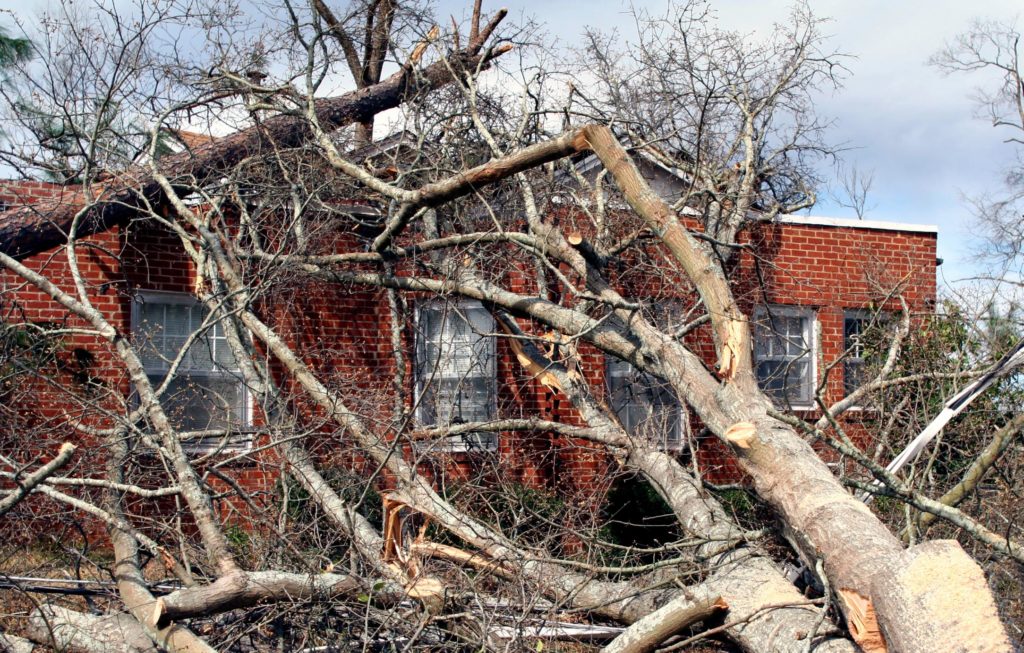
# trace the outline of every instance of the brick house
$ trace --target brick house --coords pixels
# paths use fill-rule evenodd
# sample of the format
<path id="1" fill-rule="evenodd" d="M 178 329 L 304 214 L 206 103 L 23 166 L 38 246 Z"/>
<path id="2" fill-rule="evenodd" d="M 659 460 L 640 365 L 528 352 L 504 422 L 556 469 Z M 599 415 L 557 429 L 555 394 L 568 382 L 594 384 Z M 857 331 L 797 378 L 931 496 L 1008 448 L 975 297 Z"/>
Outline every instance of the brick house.
<path id="1" fill-rule="evenodd" d="M 772 396 L 796 410 L 814 411 L 814 395 L 820 385 L 826 402 L 840 399 L 864 372 L 863 346 L 858 337 L 876 313 L 899 309 L 893 293 L 896 289 L 914 313 L 933 313 L 936 294 L 936 228 L 929 226 L 800 216 L 764 221 L 750 229 L 731 264 L 734 292 L 755 324 L 755 364 L 760 383 Z M 476 302 L 411 298 L 411 318 L 402 330 L 407 363 L 406 382 L 417 406 L 411 408 L 417 429 L 500 417 L 531 417 L 572 422 L 577 419 L 565 401 L 524 372 L 489 312 Z M 90 236 L 79 254 L 91 301 L 115 324 L 138 340 L 150 379 L 160 382 L 167 373 L 166 358 L 173 357 L 206 314 L 192 296 L 196 277 L 175 236 L 149 223 L 116 225 Z M 395 397 L 389 315 L 384 292 L 309 281 L 282 288 L 262 310 L 314 368 L 334 383 L 358 391 L 366 406 L 388 407 Z M 227 472 L 240 486 L 257 493 L 272 483 L 273 467 L 251 462 L 274 454 L 260 447 L 260 410 L 234 372 L 235 362 L 218 327 L 213 324 L 167 390 L 168 404 L 180 430 L 197 434 L 190 442 L 194 454 L 234 459 Z M 533 487 L 555 486 L 583 494 L 606 476 L 610 461 L 601 449 L 546 433 L 470 433 L 406 447 L 407 455 L 418 455 L 433 475 L 469 476 L 482 460 L 495 461 L 516 482 Z M 626 429 L 644 433 L 684 455 L 695 455 L 710 481 L 731 482 L 739 478 L 728 453 L 714 438 L 704 436 L 671 393 L 624 362 L 606 360 L 597 350 L 580 345 L 577 363 L 594 387 L 601 387 Z M 38 387 L 33 406 L 20 406 L 21 419 L 55 443 L 72 437 L 67 422 L 101 420 L 88 387 L 106 389 L 110 409 L 123 414 L 131 386 L 107 350 L 85 335 L 68 335 L 55 367 L 67 380 L 87 387 L 71 394 L 52 387 Z M 4 321 L 76 325 L 61 306 L 6 271 L 0 277 L 0 305 Z M 6 209 L 60 196 L 69 190 L 42 182 L 6 182 L 0 185 L 0 207 Z M 24 262 L 67 289 L 73 288 L 63 250 L 55 249 L 24 257 Z M 651 286 L 639 291 L 652 297 L 651 306 L 673 320 L 693 301 L 687 291 Z M 689 336 L 711 366 L 715 356 L 707 331 L 697 326 Z M 622 285 L 647 283 L 623 272 Z M 227 428 L 227 436 L 203 437 L 203 432 Z M 429 453 L 445 457 L 441 466 Z M 102 453 L 88 453 L 99 463 Z"/>

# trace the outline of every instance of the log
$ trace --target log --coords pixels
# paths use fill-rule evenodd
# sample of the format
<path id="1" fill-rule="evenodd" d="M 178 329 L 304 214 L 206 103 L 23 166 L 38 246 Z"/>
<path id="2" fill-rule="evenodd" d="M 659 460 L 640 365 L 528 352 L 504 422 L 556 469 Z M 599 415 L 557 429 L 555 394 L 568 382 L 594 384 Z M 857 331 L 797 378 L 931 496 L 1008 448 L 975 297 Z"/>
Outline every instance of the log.
<path id="1" fill-rule="evenodd" d="M 890 649 L 901 651 L 957 651 L 961 653 L 993 653 L 1014 650 L 998 617 L 997 610 L 981 570 L 955 540 L 935 540 L 911 547 L 889 563 L 883 573 L 878 574 L 872 593 L 880 625 Z M 917 615 L 933 615 L 930 621 L 915 619 Z M 944 617 L 943 621 L 937 622 L 935 616 Z"/>
<path id="2" fill-rule="evenodd" d="M 728 609 L 728 604 L 719 596 L 706 596 L 698 598 L 684 593 L 663 607 L 635 622 L 607 646 L 602 649 L 602 653 L 647 653 L 652 651 L 668 638 L 685 628 L 705 620 L 719 612 Z"/>
<path id="3" fill-rule="evenodd" d="M 35 645 L 32 641 L 12 635 L 4 633 L 0 633 L 0 653 L 31 653 L 35 649 Z"/>
<path id="4" fill-rule="evenodd" d="M 125 613 L 99 616 L 82 613 L 59 606 L 43 605 L 29 616 L 26 633 L 36 643 L 62 651 L 81 651 L 87 653 L 155 653 L 159 650 L 146 633 L 142 625 L 130 615 Z"/>
<path id="5" fill-rule="evenodd" d="M 355 577 L 335 574 L 302 574 L 274 571 L 260 572 L 241 572 L 225 576 L 208 585 L 179 590 L 156 600 L 148 624 L 162 629 L 172 622 L 192 617 L 209 615 L 268 602 L 297 601 L 331 597 L 358 591 L 363 586 Z"/>

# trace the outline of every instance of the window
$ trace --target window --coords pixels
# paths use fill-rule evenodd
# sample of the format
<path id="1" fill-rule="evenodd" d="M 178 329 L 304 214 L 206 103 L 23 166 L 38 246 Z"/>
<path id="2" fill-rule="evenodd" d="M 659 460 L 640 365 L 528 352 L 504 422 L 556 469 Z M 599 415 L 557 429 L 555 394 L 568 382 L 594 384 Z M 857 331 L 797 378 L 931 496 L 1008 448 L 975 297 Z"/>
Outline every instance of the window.
<path id="1" fill-rule="evenodd" d="M 627 431 L 632 435 L 649 438 L 659 446 L 669 449 L 679 448 L 682 444 L 683 431 L 686 427 L 681 405 L 666 382 L 638 370 L 628 361 L 609 358 L 607 368 L 607 381 L 611 407 Z"/>
<path id="2" fill-rule="evenodd" d="M 419 420 L 423 425 L 442 426 L 487 421 L 495 415 L 496 389 L 495 340 L 493 336 L 494 322 L 489 312 L 475 301 L 454 304 L 430 303 L 419 307 L 417 326 L 417 395 Z M 497 434 L 488 432 L 475 432 L 451 437 L 446 441 L 446 448 L 457 451 L 476 450 L 494 450 L 497 446 Z"/>
<path id="3" fill-rule="evenodd" d="M 865 333 L 868 329 L 871 319 L 869 314 L 861 311 L 847 311 L 844 317 L 844 349 L 847 357 L 843 359 L 844 382 L 844 396 L 849 395 L 865 382 L 865 360 L 866 348 L 864 338 Z"/>
<path id="4" fill-rule="evenodd" d="M 886 349 L 894 336 L 898 321 L 893 313 L 885 311 L 849 310 L 844 313 L 844 348 L 845 356 L 843 360 L 844 380 L 844 396 L 849 395 L 869 380 L 869 359 Z"/>
<path id="5" fill-rule="evenodd" d="M 755 312 L 755 345 L 754 352 L 756 376 L 761 389 L 779 404 L 797 407 L 810 407 L 813 401 L 814 381 L 814 313 L 811 309 L 773 306 L 758 308 Z"/>
<path id="6" fill-rule="evenodd" d="M 198 331 L 198 336 L 183 355 L 174 376 L 160 400 L 174 428 L 183 432 L 206 431 L 225 431 L 227 439 L 219 435 L 189 441 L 187 449 L 197 453 L 205 453 L 225 447 L 235 450 L 249 447 L 251 437 L 247 432 L 249 417 L 247 393 L 239 375 L 237 365 L 219 321 L 208 321 L 206 308 L 189 295 L 166 293 L 146 293 L 139 296 L 133 308 L 133 333 L 146 373 L 155 388 L 162 384 L 190 335 Z"/>

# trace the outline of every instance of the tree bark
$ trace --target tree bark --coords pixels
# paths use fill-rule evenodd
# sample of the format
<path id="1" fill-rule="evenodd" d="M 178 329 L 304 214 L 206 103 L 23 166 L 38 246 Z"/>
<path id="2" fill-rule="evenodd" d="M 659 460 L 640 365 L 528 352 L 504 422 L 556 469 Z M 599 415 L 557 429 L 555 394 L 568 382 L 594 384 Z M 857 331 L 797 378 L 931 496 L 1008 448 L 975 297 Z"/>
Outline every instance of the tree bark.
<path id="1" fill-rule="evenodd" d="M 82 237 L 108 229 L 138 216 L 145 203 L 144 198 L 154 205 L 162 205 L 163 189 L 142 166 L 124 173 L 116 182 L 96 187 L 93 194 L 77 192 L 57 200 L 10 210 L 0 215 L 0 251 L 19 260 L 65 243 L 74 218 L 84 207 L 88 206 L 76 234 Z M 317 119 L 322 129 L 331 130 L 355 123 L 366 122 L 378 113 L 398 106 L 417 94 L 426 93 L 451 83 L 461 71 L 484 69 L 492 59 L 503 54 L 503 49 L 480 51 L 504 14 L 500 11 L 482 34 L 482 38 L 474 40 L 464 49 L 419 70 L 404 68 L 381 82 L 337 97 L 318 100 L 315 105 Z M 258 125 L 159 161 L 161 172 L 177 186 L 189 188 L 203 185 L 227 173 L 240 162 L 270 147 L 291 148 L 307 142 L 313 134 L 305 120 L 291 115 L 277 115 Z"/>
<path id="2" fill-rule="evenodd" d="M 684 230 L 669 207 L 654 193 L 608 128 L 586 127 L 586 139 L 613 176 L 632 207 L 662 239 L 694 283 L 711 317 L 719 350 L 723 382 L 712 403 L 691 402 L 703 421 L 723 440 L 730 426 L 748 421 L 756 429 L 741 447 L 732 447 L 741 466 L 751 476 L 756 492 L 779 512 L 790 538 L 811 568 L 820 557 L 831 585 L 843 597 L 855 593 L 875 608 L 885 640 L 896 643 L 892 651 L 929 651 L 928 639 L 915 640 L 915 635 L 942 630 L 961 619 L 993 625 L 996 640 L 1006 643 L 990 650 L 1011 650 L 988 589 L 980 586 L 977 600 L 967 603 L 931 601 L 920 611 L 894 597 L 879 595 L 875 583 L 883 584 L 904 555 L 901 543 L 862 503 L 849 494 L 817 454 L 794 430 L 767 416 L 770 403 L 753 381 L 749 324 L 737 314 L 729 285 L 716 264 Z M 941 555 L 930 547 L 915 554 L 936 564 L 946 562 L 973 577 L 983 577 L 979 566 L 954 543 L 944 548 Z M 693 398 L 686 385 L 671 378 L 680 397 Z M 968 651 L 973 644 L 965 633 L 957 645 Z M 742 344 L 741 351 L 726 352 L 730 342 Z M 841 600 L 847 617 L 855 606 Z M 897 595 L 910 602 L 912 592 Z M 949 633 L 949 642 L 957 642 L 957 634 Z M 732 366 L 725 364 L 732 355 Z"/>
<path id="3" fill-rule="evenodd" d="M 674 634 L 685 628 L 708 618 L 720 611 L 729 609 L 727 603 L 719 597 L 696 597 L 688 593 L 684 593 L 661 608 L 635 622 L 607 646 L 602 649 L 602 653 L 648 653 Z"/>
<path id="4" fill-rule="evenodd" d="M 34 642 L 63 651 L 82 651 L 86 653 L 157 653 L 158 649 L 140 624 L 132 616 L 125 614 L 113 614 L 101 616 L 90 615 L 59 606 L 45 605 L 35 610 L 28 619 L 27 633 Z"/>
<path id="5" fill-rule="evenodd" d="M 221 577 L 209 585 L 179 590 L 156 600 L 149 624 L 163 628 L 173 621 L 200 616 L 205 616 L 236 609 L 254 606 L 265 602 L 298 601 L 331 597 L 354 592 L 362 586 L 355 577 L 332 574 L 299 574 L 275 571 L 260 572 L 239 572 Z"/>

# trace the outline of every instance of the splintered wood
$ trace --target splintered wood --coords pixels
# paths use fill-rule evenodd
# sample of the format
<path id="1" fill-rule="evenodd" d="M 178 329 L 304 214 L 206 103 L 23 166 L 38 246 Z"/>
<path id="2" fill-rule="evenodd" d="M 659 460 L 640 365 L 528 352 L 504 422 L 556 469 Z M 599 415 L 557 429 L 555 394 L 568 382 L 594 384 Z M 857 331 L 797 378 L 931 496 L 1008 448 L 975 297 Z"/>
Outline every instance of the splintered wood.
<path id="1" fill-rule="evenodd" d="M 518 338 L 512 337 L 507 340 L 515 355 L 518 362 L 538 381 L 544 386 L 559 392 L 561 392 L 562 388 L 555 375 L 546 367 L 529 355 Z M 498 323 L 505 332 L 515 336 L 510 327 L 502 320 L 497 320 Z"/>
<path id="2" fill-rule="evenodd" d="M 732 380 L 737 373 L 742 350 L 746 342 L 746 326 L 743 322 L 733 319 L 726 322 L 722 331 L 724 332 L 720 338 L 721 342 L 721 350 L 719 368 L 719 375 L 726 380 Z"/>
<path id="3" fill-rule="evenodd" d="M 848 621 L 849 631 L 854 640 L 865 653 L 887 653 L 887 648 L 884 637 L 880 630 L 872 602 L 853 590 L 840 589 L 838 594 L 846 607 L 845 613 Z"/>
<path id="4" fill-rule="evenodd" d="M 400 511 L 405 505 L 401 502 L 384 497 L 382 501 L 383 507 L 383 549 L 382 554 L 384 562 L 388 562 L 399 559 L 402 548 L 402 537 L 400 517 Z"/>

